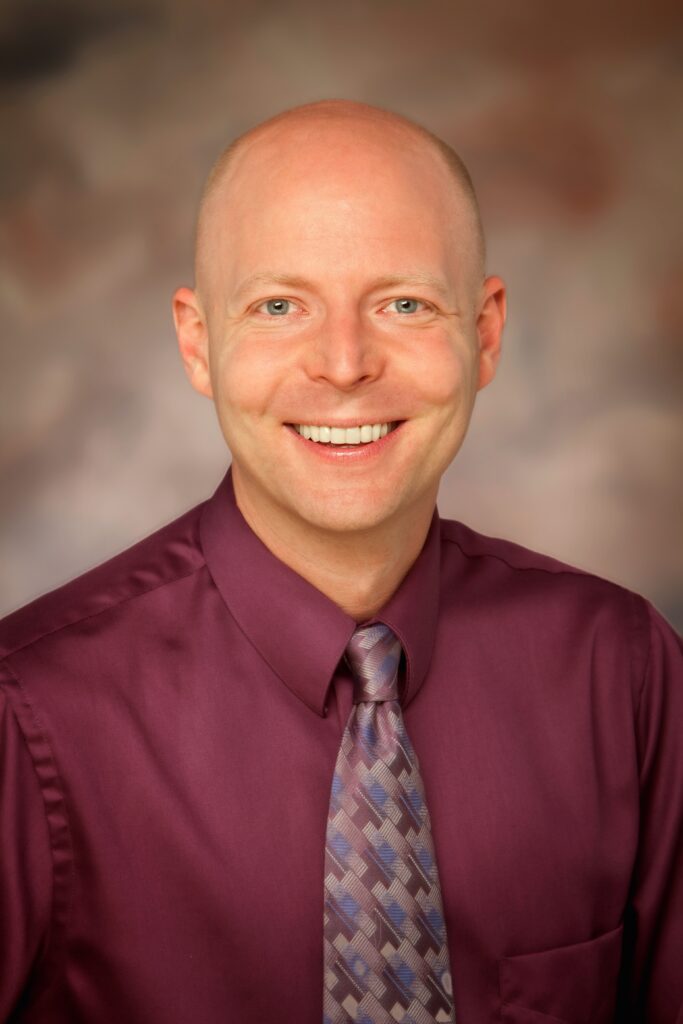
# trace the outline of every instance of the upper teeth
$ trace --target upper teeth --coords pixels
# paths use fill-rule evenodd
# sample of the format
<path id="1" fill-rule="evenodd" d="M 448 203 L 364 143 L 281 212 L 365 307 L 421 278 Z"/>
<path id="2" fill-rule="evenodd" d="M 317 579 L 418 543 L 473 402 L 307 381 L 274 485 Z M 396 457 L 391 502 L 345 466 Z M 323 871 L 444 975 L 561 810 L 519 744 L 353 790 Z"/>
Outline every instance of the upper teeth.
<path id="1" fill-rule="evenodd" d="M 366 424 L 347 428 L 311 425 L 294 425 L 296 430 L 305 438 L 316 442 L 338 444 L 363 444 L 376 441 L 388 433 L 392 425 L 388 423 L 370 425 Z"/>

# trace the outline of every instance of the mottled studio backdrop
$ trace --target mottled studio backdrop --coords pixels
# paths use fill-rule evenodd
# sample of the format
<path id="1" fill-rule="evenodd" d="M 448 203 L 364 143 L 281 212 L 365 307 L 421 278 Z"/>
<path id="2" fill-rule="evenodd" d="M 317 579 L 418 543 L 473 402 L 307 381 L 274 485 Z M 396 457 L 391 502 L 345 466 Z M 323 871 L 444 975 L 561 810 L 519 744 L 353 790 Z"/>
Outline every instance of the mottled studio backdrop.
<path id="1" fill-rule="evenodd" d="M 421 121 L 461 150 L 478 187 L 490 244 L 490 268 L 509 282 L 509 323 L 498 378 L 480 395 L 468 439 L 442 486 L 440 510 L 484 532 L 505 536 L 623 583 L 649 596 L 674 622 L 683 623 L 681 378 L 683 374 L 682 109 L 680 5 L 658 3 L 430 2 L 379 0 L 345 3 L 181 0 L 0 0 L 0 302 L 2 306 L 0 611 L 11 609 L 121 549 L 211 493 L 229 461 L 210 404 L 191 391 L 176 352 L 169 299 L 177 283 L 191 283 L 191 235 L 198 190 L 211 162 L 231 136 L 288 105 L 324 97 L 348 97 L 386 106 Z"/>

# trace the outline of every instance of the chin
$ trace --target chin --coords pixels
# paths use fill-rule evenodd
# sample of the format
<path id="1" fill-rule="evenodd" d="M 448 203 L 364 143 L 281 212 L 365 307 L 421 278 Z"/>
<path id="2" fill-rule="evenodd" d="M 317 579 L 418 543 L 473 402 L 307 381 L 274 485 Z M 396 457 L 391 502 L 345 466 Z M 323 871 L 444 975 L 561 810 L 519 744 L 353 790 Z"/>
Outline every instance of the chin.
<path id="1" fill-rule="evenodd" d="M 381 525 L 394 510 L 376 502 L 346 502 L 329 500 L 323 501 L 299 502 L 293 511 L 297 517 L 309 523 L 312 528 L 342 533 L 347 533 L 368 530 Z"/>

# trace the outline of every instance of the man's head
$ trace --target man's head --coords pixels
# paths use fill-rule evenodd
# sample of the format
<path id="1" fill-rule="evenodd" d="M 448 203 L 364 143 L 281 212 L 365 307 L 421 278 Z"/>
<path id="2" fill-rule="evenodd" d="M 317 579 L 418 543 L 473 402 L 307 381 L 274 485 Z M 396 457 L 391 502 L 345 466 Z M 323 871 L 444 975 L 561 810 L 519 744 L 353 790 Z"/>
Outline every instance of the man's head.
<path id="1" fill-rule="evenodd" d="M 255 516 L 269 517 L 272 528 L 306 527 L 330 532 L 373 531 L 401 518 L 420 520 L 433 505 L 441 476 L 463 442 L 477 390 L 494 377 L 504 316 L 504 288 L 498 278 L 484 278 L 484 245 L 476 199 L 464 165 L 444 143 L 406 119 L 361 104 L 327 100 L 285 112 L 245 134 L 219 158 L 204 189 L 197 226 L 195 290 L 179 289 L 174 297 L 174 316 L 186 369 L 195 389 L 214 399 L 223 433 L 233 455 L 233 477 L 238 500 Z M 369 431 L 354 428 L 389 423 L 388 437 L 365 443 Z M 327 427 L 352 431 L 331 436 L 352 446 L 326 443 Z M 310 440 L 295 430 L 303 426 L 319 428 Z"/>
<path id="2" fill-rule="evenodd" d="M 347 135 L 357 145 L 362 144 L 361 131 L 380 142 L 392 139 L 402 149 L 424 146 L 442 161 L 450 175 L 455 200 L 461 207 L 461 212 L 469 230 L 467 245 L 471 268 L 477 284 L 483 279 L 485 259 L 485 241 L 475 191 L 467 168 L 453 148 L 429 131 L 401 116 L 368 105 L 345 101 L 321 101 L 285 111 L 258 125 L 233 141 L 219 156 L 206 179 L 199 204 L 195 241 L 195 282 L 200 289 L 209 287 L 212 263 L 215 257 L 215 222 L 216 208 L 225 196 L 240 157 L 260 139 L 270 138 L 274 146 L 276 164 L 287 157 L 282 143 L 298 128 L 314 143 L 323 125 L 330 130 L 336 128 L 340 136 Z M 324 138 L 318 137 L 319 145 L 325 146 Z"/>

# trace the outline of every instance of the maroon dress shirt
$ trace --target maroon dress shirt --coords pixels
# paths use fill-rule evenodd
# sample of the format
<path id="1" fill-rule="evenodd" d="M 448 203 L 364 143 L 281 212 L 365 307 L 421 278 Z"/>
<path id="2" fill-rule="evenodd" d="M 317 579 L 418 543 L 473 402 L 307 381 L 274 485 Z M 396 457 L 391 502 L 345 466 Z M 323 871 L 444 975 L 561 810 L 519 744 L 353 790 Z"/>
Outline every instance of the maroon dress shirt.
<path id="1" fill-rule="evenodd" d="M 352 681 L 340 658 L 356 624 L 336 605 L 274 557 L 252 532 L 237 509 L 229 472 L 212 498 L 127 551 L 10 616 L 2 623 L 0 681 L 0 1020 L 27 1024 L 322 1024 L 324 844 L 331 779 L 352 696 Z M 419 757 L 431 814 L 446 916 L 458 1024 L 605 1024 L 612 1021 L 683 1022 L 683 682 L 677 635 L 647 601 L 621 587 L 505 541 L 483 536 L 435 513 L 425 545 L 397 592 L 375 618 L 394 629 L 405 649 L 401 696 L 407 730 Z"/>

